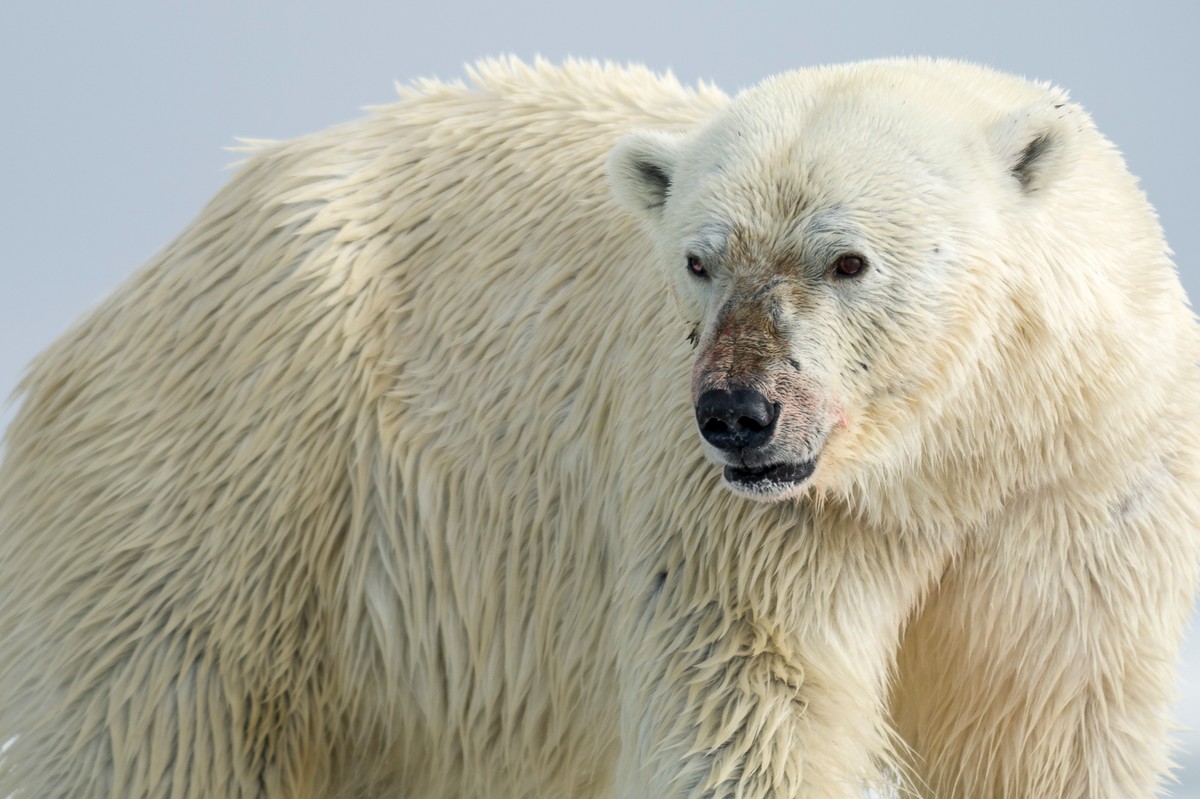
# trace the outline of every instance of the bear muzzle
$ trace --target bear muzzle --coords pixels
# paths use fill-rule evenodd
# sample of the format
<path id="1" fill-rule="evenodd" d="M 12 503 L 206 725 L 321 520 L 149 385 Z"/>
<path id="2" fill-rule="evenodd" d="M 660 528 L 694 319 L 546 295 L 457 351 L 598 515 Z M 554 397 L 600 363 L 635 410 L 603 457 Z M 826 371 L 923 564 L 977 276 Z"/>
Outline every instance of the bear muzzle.
<path id="1" fill-rule="evenodd" d="M 696 420 L 701 436 L 712 449 L 713 460 L 724 467 L 723 475 L 728 485 L 736 492 L 755 499 L 775 500 L 784 498 L 812 476 L 816 466 L 816 457 L 797 457 L 788 453 L 787 441 L 775 441 L 783 407 L 753 387 L 721 387 L 707 389 L 700 394 L 695 404 Z"/>

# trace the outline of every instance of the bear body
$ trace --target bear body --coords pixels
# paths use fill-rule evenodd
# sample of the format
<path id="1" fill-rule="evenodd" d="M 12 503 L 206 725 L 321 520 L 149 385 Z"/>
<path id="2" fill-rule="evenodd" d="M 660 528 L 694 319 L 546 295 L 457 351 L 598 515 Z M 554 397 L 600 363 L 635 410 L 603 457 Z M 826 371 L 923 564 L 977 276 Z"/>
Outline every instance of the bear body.
<path id="1" fill-rule="evenodd" d="M 0 797 L 852 797 L 871 784 L 936 797 L 1152 797 L 1165 770 L 1174 660 L 1197 576 L 1200 545 L 1200 344 L 1154 215 L 1115 151 L 1059 92 L 966 64 L 895 60 L 788 74 L 731 99 L 637 71 L 587 65 L 480 64 L 472 87 L 424 83 L 358 122 L 259 150 L 175 243 L 41 356 L 28 374 L 0 473 L 0 741 Z"/>

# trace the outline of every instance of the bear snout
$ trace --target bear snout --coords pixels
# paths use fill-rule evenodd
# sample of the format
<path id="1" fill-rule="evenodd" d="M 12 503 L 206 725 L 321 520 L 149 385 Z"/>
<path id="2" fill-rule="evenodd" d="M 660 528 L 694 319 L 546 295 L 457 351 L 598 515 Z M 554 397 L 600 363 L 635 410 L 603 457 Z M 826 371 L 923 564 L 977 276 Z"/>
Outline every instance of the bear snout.
<path id="1" fill-rule="evenodd" d="M 710 444 L 723 451 L 740 453 L 746 450 L 759 448 L 767 444 L 773 437 L 780 412 L 780 404 L 771 402 L 759 391 L 745 388 L 725 389 L 708 389 L 699 396 L 696 405 L 696 418 L 702 436 Z"/>

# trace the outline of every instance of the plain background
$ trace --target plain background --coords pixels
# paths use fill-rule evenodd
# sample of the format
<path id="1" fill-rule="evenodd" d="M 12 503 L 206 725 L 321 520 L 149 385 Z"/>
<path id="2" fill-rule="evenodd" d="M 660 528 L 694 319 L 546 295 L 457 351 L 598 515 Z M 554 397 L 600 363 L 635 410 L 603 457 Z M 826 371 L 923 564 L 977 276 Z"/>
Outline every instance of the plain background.
<path id="1" fill-rule="evenodd" d="M 104 3 L 3 0 L 0 17 L 0 396 L 11 393 L 26 362 L 179 231 L 228 177 L 234 136 L 286 139 L 359 115 L 359 107 L 393 101 L 392 83 L 421 77 L 460 78 L 465 62 L 502 53 L 559 60 L 571 56 L 647 64 L 690 83 L 705 79 L 732 93 L 774 72 L 822 63 L 901 55 L 936 55 L 971 60 L 1066 87 L 1121 149 L 1159 212 L 1190 295 L 1200 297 L 1200 199 L 1196 142 L 1199 20 L 1192 4 L 1014 2 L 981 4 L 930 1 L 909 3 L 801 2 L 728 3 L 609 0 L 584 6 L 561 2 L 366 2 L 312 3 L 131 1 Z M 1190 728 L 1200 727 L 1200 646 L 1194 624 L 1186 651 L 1180 718 Z M 1200 799 L 1200 734 L 1181 733 L 1182 782 L 1172 794 Z M 0 411 L 0 427 L 12 417 L 12 406 Z"/>

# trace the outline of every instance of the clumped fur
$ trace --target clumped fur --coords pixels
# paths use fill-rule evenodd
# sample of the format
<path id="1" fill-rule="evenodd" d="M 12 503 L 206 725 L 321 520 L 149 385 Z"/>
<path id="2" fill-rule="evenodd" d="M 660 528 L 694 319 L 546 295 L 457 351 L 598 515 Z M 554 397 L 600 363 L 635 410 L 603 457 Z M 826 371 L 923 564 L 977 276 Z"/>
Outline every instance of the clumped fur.
<path id="1" fill-rule="evenodd" d="M 1200 485 L 1196 330 L 1152 211 L 1113 149 L 1059 92 L 960 63 L 884 61 L 784 75 L 734 99 L 632 68 L 481 62 L 469 86 L 423 82 L 358 122 L 250 152 L 238 174 L 178 239 L 34 362 L 0 470 L 0 742 L 0 796 L 179 797 L 849 797 L 898 779 L 908 794 L 933 797 L 1151 797 L 1165 771 L 1173 664 L 1197 575 Z M 689 392 L 693 365 L 720 337 L 714 303 L 686 281 L 675 244 L 713 210 L 737 217 L 728 297 L 749 297 L 783 268 L 787 224 L 838 204 L 840 226 L 873 225 L 851 212 L 864 196 L 877 211 L 868 244 L 899 242 L 879 257 L 874 312 L 843 291 L 839 317 L 791 281 L 778 328 L 793 335 L 781 358 L 818 375 L 840 411 L 810 486 L 773 505 L 734 496 L 700 447 Z M 862 120 L 918 120 L 896 140 L 914 142 L 910 160 L 850 159 Z M 803 340 L 813 323 L 837 334 Z"/>

